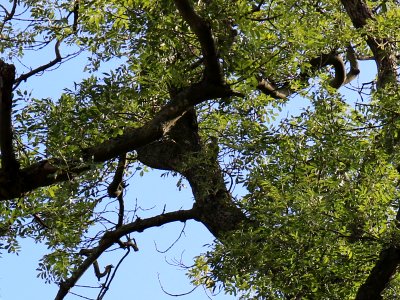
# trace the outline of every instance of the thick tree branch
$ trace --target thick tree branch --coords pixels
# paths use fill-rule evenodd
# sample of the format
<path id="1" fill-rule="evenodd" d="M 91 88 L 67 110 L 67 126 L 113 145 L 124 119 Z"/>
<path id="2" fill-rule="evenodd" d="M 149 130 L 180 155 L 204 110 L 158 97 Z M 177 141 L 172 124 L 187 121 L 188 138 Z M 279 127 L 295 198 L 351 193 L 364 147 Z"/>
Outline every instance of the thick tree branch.
<path id="1" fill-rule="evenodd" d="M 178 10 L 183 18 L 188 24 L 199 40 L 204 58 L 205 70 L 205 80 L 218 84 L 223 84 L 223 76 L 220 64 L 218 60 L 217 50 L 210 25 L 202 18 L 196 13 L 188 0 L 174 0 L 175 4 Z"/>
<path id="2" fill-rule="evenodd" d="M 193 106 L 211 99 L 222 98 L 236 95 L 228 86 L 222 85 L 215 85 L 206 81 L 202 81 L 187 88 L 181 92 L 169 103 L 162 108 L 150 122 L 139 128 L 133 128 L 127 129 L 125 133 L 119 137 L 105 142 L 98 146 L 85 150 L 87 158 L 92 158 L 94 162 L 102 162 L 115 157 L 122 153 L 128 152 L 134 150 L 151 142 L 160 139 L 164 133 L 168 131 L 170 127 L 174 125 L 177 119 L 184 114 L 186 110 Z"/>
<path id="3" fill-rule="evenodd" d="M 158 227 L 169 223 L 178 221 L 183 222 L 190 220 L 197 220 L 197 210 L 193 208 L 189 210 L 184 210 L 167 213 L 146 219 L 138 219 L 134 222 L 124 225 L 113 231 L 109 231 L 104 234 L 96 248 L 90 249 L 89 254 L 85 260 L 82 263 L 68 279 L 60 283 L 59 290 L 54 300 L 62 300 L 68 293 L 71 288 L 74 287 L 77 282 L 90 266 L 99 258 L 102 253 L 114 244 L 118 242 L 121 237 L 133 232 L 140 232 L 153 227 Z"/>
<path id="4" fill-rule="evenodd" d="M 397 270 L 397 268 L 400 263 L 400 249 L 394 247 L 390 247 L 381 251 L 378 261 L 376 262 L 367 279 L 359 288 L 356 296 L 356 300 L 379 300 L 384 298 L 380 295 L 384 290 Z"/>
<path id="5" fill-rule="evenodd" d="M 183 175 L 189 182 L 191 186 L 195 200 L 195 205 L 198 209 L 199 220 L 207 227 L 214 236 L 221 238 L 227 233 L 238 228 L 240 224 L 246 220 L 244 213 L 235 205 L 230 194 L 225 185 L 223 174 L 219 166 L 217 158 L 218 150 L 215 149 L 216 145 L 209 147 L 202 145 L 198 132 L 196 114 L 194 109 L 186 112 L 174 125 L 167 134 L 165 139 L 150 144 L 138 150 L 138 159 L 143 163 L 153 168 L 176 171 Z"/>
<path id="6" fill-rule="evenodd" d="M 121 136 L 106 141 L 99 145 L 83 150 L 83 161 L 87 163 L 95 163 L 104 162 L 127 152 L 130 152 L 161 138 L 186 110 L 195 105 L 211 99 L 222 98 L 236 95 L 228 86 L 216 85 L 204 81 L 193 85 L 185 89 L 176 96 L 171 102 L 166 105 L 157 113 L 153 119 L 141 127 L 137 128 L 129 128 Z M 8 178 L 8 174 L 0 169 L 0 200 L 10 199 L 22 196 L 25 193 L 40 187 L 48 186 L 58 182 L 66 181 L 75 175 L 83 172 L 89 169 L 89 165 L 82 165 L 82 161 L 78 159 L 74 160 L 68 162 L 68 168 L 61 168 L 57 159 L 39 161 L 38 162 L 20 170 L 20 179 L 18 184 L 10 185 Z M 61 159 L 62 165 L 66 163 Z"/>
<path id="7" fill-rule="evenodd" d="M 10 180 L 14 180 L 19 169 L 19 165 L 17 161 L 13 146 L 12 110 L 12 89 L 15 78 L 15 67 L 0 61 L 0 138 L 1 160 L 1 168 L 4 173 L 8 174 Z"/>

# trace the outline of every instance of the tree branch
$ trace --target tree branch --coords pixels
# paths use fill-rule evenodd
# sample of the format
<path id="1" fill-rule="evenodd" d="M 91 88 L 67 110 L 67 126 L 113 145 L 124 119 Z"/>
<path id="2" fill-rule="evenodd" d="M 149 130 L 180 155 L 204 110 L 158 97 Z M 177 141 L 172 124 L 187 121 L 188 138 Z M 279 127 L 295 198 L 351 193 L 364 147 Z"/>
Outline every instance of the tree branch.
<path id="1" fill-rule="evenodd" d="M 15 66 L 7 64 L 0 60 L 0 138 L 1 160 L 1 170 L 8 175 L 10 181 L 14 180 L 19 169 L 19 164 L 16 158 L 13 146 L 12 110 L 12 88 L 15 78 Z"/>
<path id="2" fill-rule="evenodd" d="M 118 164 L 112 181 L 109 185 L 107 189 L 109 197 L 113 198 L 117 197 L 122 193 L 123 187 L 123 177 L 126 166 L 127 158 L 127 154 L 125 153 L 121 155 L 120 155 L 118 159 Z"/>
<path id="3" fill-rule="evenodd" d="M 18 0 L 14 0 L 13 3 L 13 5 L 10 12 L 2 5 L 1 6 L 3 9 L 5 13 L 5 18 L 4 16 L 3 23 L 1 25 L 0 30 L 0 34 L 3 31 L 5 24 L 13 18 L 15 14 L 17 5 L 18 4 Z"/>
<path id="4" fill-rule="evenodd" d="M 17 88 L 22 81 L 25 81 L 30 77 L 36 74 L 44 71 L 47 69 L 52 67 L 63 60 L 62 59 L 59 49 L 61 42 L 61 40 L 57 40 L 55 46 L 55 59 L 54 59 L 48 63 L 37 68 L 32 70 L 29 72 L 18 77 L 15 81 L 14 90 Z"/>
<path id="5" fill-rule="evenodd" d="M 306 82 L 312 75 L 315 72 L 326 66 L 330 65 L 334 67 L 335 73 L 335 77 L 329 82 L 330 86 L 336 89 L 340 88 L 342 85 L 347 83 L 354 79 L 359 73 L 358 65 L 357 60 L 353 57 L 351 52 L 350 53 L 350 61 L 351 67 L 350 71 L 346 75 L 345 65 L 342 58 L 338 55 L 334 53 L 328 54 L 323 54 L 315 58 L 311 59 L 309 63 L 311 66 L 310 70 L 299 75 L 302 82 Z M 277 99 L 283 99 L 287 98 L 291 94 L 296 92 L 290 88 L 290 82 L 285 82 L 282 87 L 277 87 L 272 81 L 267 79 L 259 78 L 259 80 L 257 88 L 265 94 Z M 351 51 L 349 47 L 348 52 Z"/>
<path id="6" fill-rule="evenodd" d="M 400 250 L 396 247 L 390 247 L 381 251 L 378 261 L 376 262 L 367 279 L 359 288 L 355 300 L 379 300 L 384 298 L 381 295 L 381 294 L 391 280 L 392 276 L 396 273 L 398 265 L 400 264 Z"/>
<path id="7" fill-rule="evenodd" d="M 199 40 L 204 58 L 205 72 L 204 70 L 205 79 L 211 82 L 218 84 L 223 84 L 223 76 L 220 64 L 218 60 L 217 50 L 210 25 L 202 18 L 195 12 L 189 1 L 185 0 L 174 0 L 175 4 L 179 12 L 183 18 L 188 24 Z"/>
<path id="8" fill-rule="evenodd" d="M 54 300 L 62 300 L 68 293 L 71 288 L 74 287 L 77 282 L 90 266 L 99 258 L 101 254 L 115 243 L 117 243 L 121 237 L 133 232 L 142 232 L 147 229 L 154 227 L 158 227 L 169 223 L 179 221 L 184 222 L 192 219 L 197 221 L 197 210 L 193 208 L 189 210 L 182 210 L 168 213 L 145 219 L 138 219 L 134 222 L 124 225 L 113 231 L 106 232 L 101 239 L 97 247 L 89 250 L 87 258 L 82 263 L 72 274 L 69 278 L 61 282 L 60 285 L 59 290 Z"/>

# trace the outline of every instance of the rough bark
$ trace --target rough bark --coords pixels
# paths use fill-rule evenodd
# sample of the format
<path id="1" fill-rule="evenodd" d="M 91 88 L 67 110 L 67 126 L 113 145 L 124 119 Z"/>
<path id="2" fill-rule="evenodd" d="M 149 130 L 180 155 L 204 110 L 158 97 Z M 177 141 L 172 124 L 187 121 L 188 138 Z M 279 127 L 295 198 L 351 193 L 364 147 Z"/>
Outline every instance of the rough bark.
<path id="1" fill-rule="evenodd" d="M 210 231 L 214 236 L 222 238 L 224 234 L 237 228 L 245 220 L 245 216 L 241 210 L 233 203 L 232 198 L 225 185 L 223 175 L 218 163 L 217 157 L 206 145 L 202 144 L 198 135 L 198 130 L 196 116 L 194 109 L 192 109 L 179 119 L 163 139 L 152 143 L 142 148 L 138 149 L 138 159 L 147 165 L 154 168 L 179 172 L 188 180 L 192 189 L 195 201 L 194 206 L 198 213 L 197 220 L 203 223 Z"/>

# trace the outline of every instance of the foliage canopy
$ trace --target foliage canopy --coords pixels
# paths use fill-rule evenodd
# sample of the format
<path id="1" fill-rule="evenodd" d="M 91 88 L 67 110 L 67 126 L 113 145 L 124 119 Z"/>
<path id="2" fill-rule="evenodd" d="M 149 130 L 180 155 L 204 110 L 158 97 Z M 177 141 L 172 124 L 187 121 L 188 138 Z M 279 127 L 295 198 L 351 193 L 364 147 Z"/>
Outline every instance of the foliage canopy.
<path id="1" fill-rule="evenodd" d="M 28 237 L 45 244 L 53 251 L 38 264 L 41 277 L 60 286 L 55 299 L 63 299 L 85 271 L 98 265 L 96 259 L 111 246 L 118 245 L 128 251 L 137 247 L 130 234 L 171 222 L 193 220 L 203 223 L 217 239 L 212 249 L 199 257 L 188 273 L 195 284 L 214 289 L 220 286 L 227 292 L 248 299 L 391 299 L 400 295 L 398 268 L 400 261 L 399 209 L 400 111 L 399 70 L 400 8 L 397 0 L 300 1 L 146 0 L 10 0 L 0 6 L 0 147 L 1 153 L 0 190 L 1 249 L 17 253 L 19 237 Z M 152 169 L 165 170 L 188 180 L 194 196 L 193 209 L 167 212 L 142 220 L 139 212 L 125 209 L 124 195 L 136 176 Z M 28 93 L 31 76 L 46 72 L 78 55 L 87 56 L 86 78 L 56 98 L 35 99 Z M 24 71 L 20 63 L 32 51 L 46 51 L 54 47 L 53 59 L 40 66 L 27 62 L 30 71 Z M 372 82 L 354 81 L 360 72 L 371 72 L 371 63 L 358 66 L 363 59 L 376 62 L 377 76 Z M 293 116 L 282 117 L 282 112 L 294 102 L 304 103 L 304 107 Z M 116 201 L 118 207 L 112 212 L 104 208 L 111 201 Z M 113 66 L 109 73 L 100 71 L 107 62 Z M 95 271 L 98 279 L 111 274 Z"/>

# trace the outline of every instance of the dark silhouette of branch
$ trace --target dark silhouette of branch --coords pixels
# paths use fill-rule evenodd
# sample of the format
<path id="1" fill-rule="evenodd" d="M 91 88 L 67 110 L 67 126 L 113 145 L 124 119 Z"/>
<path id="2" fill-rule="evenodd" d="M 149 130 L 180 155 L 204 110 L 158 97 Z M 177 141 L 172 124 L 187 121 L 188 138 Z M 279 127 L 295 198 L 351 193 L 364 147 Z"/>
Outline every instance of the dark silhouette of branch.
<path id="1" fill-rule="evenodd" d="M 130 253 L 130 249 L 128 246 L 127 251 L 119 261 L 117 265 L 112 273 L 111 277 L 108 276 L 105 283 L 102 287 L 97 298 L 97 300 L 102 300 L 109 289 L 114 278 L 118 269 L 122 263 L 129 254 Z"/>
<path id="2" fill-rule="evenodd" d="M 73 23 L 72 28 L 74 33 L 77 33 L 78 27 L 79 12 L 79 8 L 80 0 L 76 0 L 74 1 L 73 16 Z"/>
<path id="3" fill-rule="evenodd" d="M 126 166 L 127 160 L 127 155 L 125 152 L 123 155 L 119 156 L 118 164 L 115 173 L 114 177 L 107 190 L 108 192 L 109 197 L 117 197 L 119 203 L 119 207 L 118 220 L 116 227 L 118 228 L 119 227 L 123 224 L 124 210 L 123 187 L 124 189 L 123 182 L 123 177 Z"/>
<path id="4" fill-rule="evenodd" d="M 395 273 L 396 273 L 398 265 L 400 264 L 400 249 L 392 246 L 386 249 L 382 250 L 378 259 L 365 282 L 359 287 L 355 300 L 379 300 L 384 298 L 381 295 L 381 294 L 387 286 Z"/>
<path id="5" fill-rule="evenodd" d="M 48 63 L 30 71 L 30 72 L 23 74 L 20 76 L 15 80 L 15 84 L 13 89 L 16 89 L 22 81 L 25 81 L 30 77 L 36 74 L 44 71 L 52 67 L 58 63 L 59 63 L 63 60 L 62 59 L 59 48 L 62 41 L 61 40 L 57 40 L 55 46 L 55 59 L 54 59 Z"/>
<path id="6" fill-rule="evenodd" d="M 2 5 L 0 5 L 3 9 L 5 13 L 5 18 L 4 16 L 3 22 L 1 27 L 0 32 L 2 31 L 6 22 L 11 21 L 14 16 L 16 11 L 17 3 L 18 5 L 18 0 L 14 0 L 13 3 L 13 7 L 12 5 L 11 11 L 9 11 Z"/>
<path id="7" fill-rule="evenodd" d="M 69 278 L 64 281 L 60 282 L 59 290 L 54 300 L 62 300 L 68 293 L 71 288 L 74 287 L 77 282 L 90 266 L 99 258 L 101 254 L 114 244 L 118 242 L 121 237 L 133 232 L 140 232 L 153 227 L 158 227 L 173 222 L 179 221 L 184 222 L 192 219 L 197 221 L 197 209 L 191 208 L 193 209 L 176 211 L 145 219 L 138 219 L 131 223 L 122 226 L 112 231 L 107 231 L 100 240 L 98 246 L 92 249 L 86 249 L 82 254 L 88 256 L 82 263 L 72 274 Z"/>
<path id="8" fill-rule="evenodd" d="M 0 60 L 0 138 L 1 160 L 1 169 L 9 177 L 7 181 L 14 181 L 19 169 L 19 164 L 16 157 L 13 146 L 12 110 L 12 88 L 15 78 L 15 68 L 13 65 L 7 64 Z"/>
<path id="9" fill-rule="evenodd" d="M 204 57 L 205 72 L 204 70 L 205 79 L 211 82 L 218 84 L 223 84 L 223 77 L 221 67 L 218 58 L 217 51 L 210 24 L 209 24 L 195 12 L 192 6 L 188 0 L 174 0 L 175 4 L 181 15 L 186 22 L 187 22 L 191 29 L 195 34 L 200 43 L 202 52 Z"/>
<path id="10" fill-rule="evenodd" d="M 2 33 L 5 25 L 7 22 L 12 20 L 16 12 L 16 8 L 18 3 L 18 0 L 13 0 L 13 4 L 11 10 L 12 11 L 8 11 L 4 6 L 0 4 L 0 7 L 4 10 L 5 14 L 3 21 L 0 26 L 0 33 Z"/>
<path id="11" fill-rule="evenodd" d="M 114 177 L 107 189 L 108 195 L 109 197 L 114 198 L 118 197 L 122 192 L 123 188 L 123 181 L 124 173 L 126 165 L 126 153 L 123 153 L 125 154 L 119 156 L 118 159 L 118 163 L 117 168 L 115 171 Z"/>

